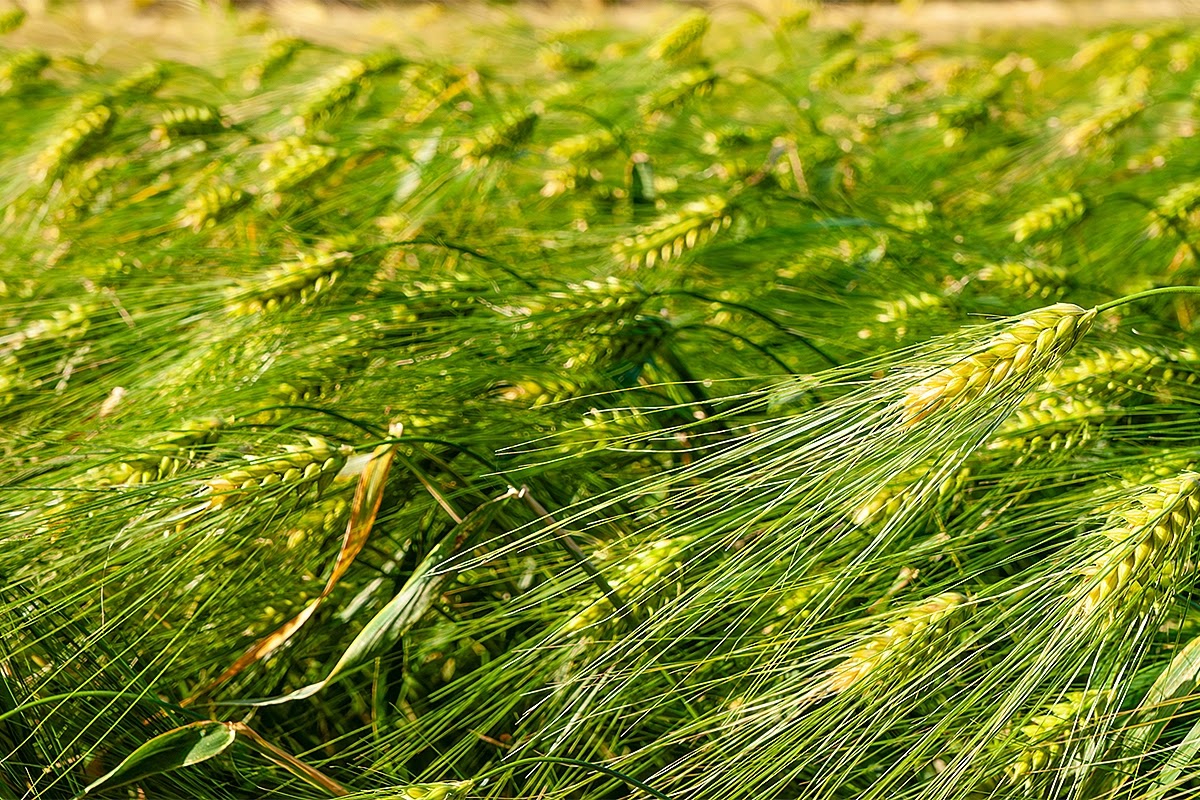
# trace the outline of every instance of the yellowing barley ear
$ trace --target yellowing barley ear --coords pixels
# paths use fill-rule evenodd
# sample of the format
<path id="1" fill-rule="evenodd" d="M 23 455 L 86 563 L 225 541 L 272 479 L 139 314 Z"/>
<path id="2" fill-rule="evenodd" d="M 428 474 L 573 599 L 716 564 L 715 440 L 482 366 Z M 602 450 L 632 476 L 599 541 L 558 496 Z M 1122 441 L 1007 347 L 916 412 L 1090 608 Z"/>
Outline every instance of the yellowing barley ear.
<path id="1" fill-rule="evenodd" d="M 969 609 L 967 597 L 957 592 L 945 592 L 909 606 L 903 616 L 845 653 L 843 660 L 832 668 L 815 692 L 817 696 L 844 691 L 886 667 L 890 673 L 902 673 L 929 652 L 931 646 L 959 623 Z"/>
<path id="2" fill-rule="evenodd" d="M 648 53 L 651 58 L 662 61 L 677 61 L 695 53 L 698 49 L 701 41 L 711 26 L 711 19 L 706 11 L 695 9 L 664 34 L 651 46 Z"/>
<path id="3" fill-rule="evenodd" d="M 1028 239 L 1063 232 L 1082 220 L 1088 211 L 1088 206 L 1082 195 L 1076 191 L 1062 197 L 1056 198 L 1028 212 L 1013 223 L 1010 227 L 1016 242 L 1022 242 Z"/>
<path id="4" fill-rule="evenodd" d="M 904 423 L 911 425 L 935 413 L 960 408 L 989 393 L 1026 389 L 1066 353 L 1070 351 L 1091 326 L 1097 311 L 1067 303 L 1060 303 L 1027 313 L 994 337 L 980 350 L 928 377 L 908 389 L 900 405 Z"/>
<path id="5" fill-rule="evenodd" d="M 1081 615 L 1087 618 L 1099 614 L 1112 621 L 1125 613 L 1140 613 L 1152 605 L 1159 590 L 1170 591 L 1177 565 L 1183 554 L 1189 552 L 1195 526 L 1200 513 L 1200 473 L 1187 471 L 1151 484 L 1122 507 L 1112 512 L 1102 532 L 1114 544 L 1081 571 L 1087 578 L 1088 592 L 1077 607 Z"/>
<path id="6" fill-rule="evenodd" d="M 1079 729 L 1087 725 L 1088 720 L 1107 697 L 1107 693 L 1098 689 L 1067 692 L 1061 701 L 1049 705 L 1006 738 L 1003 749 L 1020 751 L 1004 768 L 1005 777 L 1012 785 L 1029 781 L 1038 773 L 1052 769 L 1063 755 L 1067 745 Z"/>

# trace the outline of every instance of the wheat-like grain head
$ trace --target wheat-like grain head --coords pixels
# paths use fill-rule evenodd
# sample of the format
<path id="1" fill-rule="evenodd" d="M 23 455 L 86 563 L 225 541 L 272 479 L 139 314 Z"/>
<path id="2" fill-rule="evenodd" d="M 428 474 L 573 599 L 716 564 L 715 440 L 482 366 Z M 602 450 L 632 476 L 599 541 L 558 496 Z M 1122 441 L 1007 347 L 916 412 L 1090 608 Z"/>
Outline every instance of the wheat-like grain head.
<path id="1" fill-rule="evenodd" d="M 302 492 L 312 485 L 320 492 L 332 481 L 344 464 L 348 453 L 316 437 L 309 437 L 307 445 L 287 445 L 283 456 L 265 459 L 255 459 L 248 456 L 245 465 L 208 479 L 205 484 L 208 508 L 221 508 L 254 496 L 258 491 L 271 488 Z"/>
<path id="2" fill-rule="evenodd" d="M 27 85 L 36 82 L 42 73 L 51 63 L 50 57 L 43 51 L 31 49 L 25 49 L 17 52 L 9 56 L 4 62 L 0 63 L 0 96 L 6 95 L 18 91 Z"/>
<path id="3" fill-rule="evenodd" d="M 662 35 L 649 49 L 648 54 L 652 59 L 662 61 L 677 61 L 697 51 L 701 41 L 711 26 L 711 19 L 706 11 L 698 9 L 688 14 L 669 30 Z"/>
<path id="4" fill-rule="evenodd" d="M 1060 303 L 1027 313 L 996 336 L 979 351 L 928 377 L 908 389 L 901 404 L 903 421 L 910 426 L 934 413 L 962 407 L 985 395 L 999 391 L 1019 389 L 1032 382 L 1074 347 L 1092 324 L 1097 311 L 1066 303 Z"/>
<path id="5" fill-rule="evenodd" d="M 82 103 L 77 117 L 58 134 L 52 137 L 49 143 L 36 157 L 31 170 L 31 177 L 38 183 L 58 178 L 66 168 L 91 152 L 105 139 L 115 123 L 117 115 L 112 106 L 102 97 Z"/>
<path id="6" fill-rule="evenodd" d="M 271 270 L 261 279 L 239 287 L 227 307 L 228 312 L 235 315 L 248 315 L 274 311 L 291 305 L 308 303 L 335 283 L 341 273 L 353 260 L 353 254 L 343 251 L 330 253 L 321 252 L 301 253 L 296 261 L 283 264 Z"/>
<path id="7" fill-rule="evenodd" d="M 819 685 L 817 695 L 842 692 L 884 669 L 901 673 L 907 669 L 928 650 L 929 646 L 957 625 L 968 608 L 968 597 L 956 592 L 945 592 L 910 605 L 904 615 L 864 641 L 846 652 L 842 661 L 833 667 Z"/>
<path id="8" fill-rule="evenodd" d="M 734 208 L 726 199 L 715 194 L 704 199 L 687 204 L 681 211 L 661 217 L 640 229 L 635 235 L 626 238 L 614 246 L 614 252 L 631 267 L 651 267 L 660 262 L 665 263 L 705 244 L 714 236 L 732 225 Z"/>
<path id="9" fill-rule="evenodd" d="M 1113 512 L 1101 532 L 1114 544 L 1081 571 L 1087 580 L 1088 591 L 1077 607 L 1081 616 L 1089 618 L 1099 613 L 1111 620 L 1126 612 L 1141 612 L 1152 604 L 1159 589 L 1170 591 L 1180 554 L 1189 551 L 1195 525 L 1200 515 L 1200 472 L 1185 471 L 1149 485 L 1122 507 Z"/>
<path id="10" fill-rule="evenodd" d="M 1150 218 L 1149 235 L 1153 238 L 1159 238 L 1174 225 L 1186 223 L 1189 215 L 1200 206 L 1200 179 L 1177 185 L 1156 200 Z"/>
<path id="11" fill-rule="evenodd" d="M 1028 212 L 1009 226 L 1017 243 L 1033 238 L 1059 233 L 1068 229 L 1083 219 L 1089 208 L 1083 196 L 1076 191 L 1067 195 L 1056 198 Z"/>
<path id="12" fill-rule="evenodd" d="M 1146 101 L 1139 99 L 1119 102 L 1092 115 L 1067 131 L 1063 136 L 1063 146 L 1068 153 L 1074 155 L 1092 148 L 1114 133 L 1133 122 L 1146 108 Z"/>
<path id="13" fill-rule="evenodd" d="M 1102 690 L 1081 690 L 1069 692 L 1059 701 L 1049 705 L 1023 725 L 1008 736 L 1004 744 L 1005 750 L 1016 750 L 1017 754 L 1004 768 L 1005 777 L 1012 785 L 1030 780 L 1034 774 L 1050 768 L 1061 758 L 1074 731 L 1084 725 L 1108 694 Z"/>

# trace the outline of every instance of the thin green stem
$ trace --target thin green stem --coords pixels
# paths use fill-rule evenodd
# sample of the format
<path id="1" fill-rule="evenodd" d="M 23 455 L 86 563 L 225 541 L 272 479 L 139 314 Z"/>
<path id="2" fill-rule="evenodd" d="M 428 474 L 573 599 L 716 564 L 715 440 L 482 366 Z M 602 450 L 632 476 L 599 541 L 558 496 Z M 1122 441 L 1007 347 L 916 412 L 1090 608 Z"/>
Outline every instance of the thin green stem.
<path id="1" fill-rule="evenodd" d="M 1161 287 L 1140 292 L 1125 296 L 1101 305 L 1096 308 L 1097 312 L 1103 312 L 1122 305 L 1154 296 L 1173 294 L 1200 294 L 1200 286 L 1173 286 L 1171 287 Z"/>
<path id="2" fill-rule="evenodd" d="M 520 759 L 494 768 L 477 777 L 475 781 L 481 781 L 489 777 L 519 768 L 526 765 L 543 763 L 560 764 L 577 767 L 608 775 L 619 779 L 634 787 L 642 790 L 660 800 L 672 800 L 669 796 L 641 781 L 609 767 L 582 760 L 564 757 L 538 756 Z"/>
<path id="3" fill-rule="evenodd" d="M 177 705 L 159 700 L 147 694 L 138 694 L 127 692 L 111 690 L 82 690 L 69 693 L 55 695 L 26 702 L 10 710 L 0 714 L 0 723 L 30 709 L 44 705 L 86 697 L 115 699 L 124 697 L 157 706 L 164 709 L 181 713 L 199 719 L 200 717 Z"/>

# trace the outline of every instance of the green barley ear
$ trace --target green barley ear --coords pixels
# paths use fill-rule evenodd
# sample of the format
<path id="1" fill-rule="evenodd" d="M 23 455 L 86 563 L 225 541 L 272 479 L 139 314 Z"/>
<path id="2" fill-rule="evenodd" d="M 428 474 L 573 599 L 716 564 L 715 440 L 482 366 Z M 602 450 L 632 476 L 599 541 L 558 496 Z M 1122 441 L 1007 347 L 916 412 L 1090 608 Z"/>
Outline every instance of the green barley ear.
<path id="1" fill-rule="evenodd" d="M 730 227 L 733 221 L 734 207 L 725 199 L 715 194 L 704 199 L 687 204 L 680 212 L 662 217 L 643 227 L 634 235 L 625 239 L 613 246 L 614 253 L 630 267 L 651 267 L 660 262 L 665 263 L 678 258 L 687 252 L 702 246 L 712 239 L 717 233 Z"/>
<path id="2" fill-rule="evenodd" d="M 262 58 L 246 67 L 242 75 L 242 82 L 244 90 L 252 92 L 260 88 L 262 82 L 288 66 L 299 52 L 309 44 L 303 39 L 287 36 L 274 37 L 263 54 Z"/>
<path id="3" fill-rule="evenodd" d="M 263 279 L 245 283 L 236 289 L 226 310 L 232 315 L 250 315 L 275 311 L 288 306 L 308 303 L 335 283 L 345 268 L 354 258 L 352 253 L 343 251 L 330 253 L 317 252 L 300 254 L 296 261 L 283 264 L 268 271 Z"/>
<path id="4" fill-rule="evenodd" d="M 1158 588 L 1170 590 L 1181 554 L 1190 552 L 1193 532 L 1200 510 L 1200 473 L 1186 471 L 1146 486 L 1144 491 L 1113 512 L 1100 532 L 1113 543 L 1106 551 L 1081 571 L 1087 578 L 1088 591 L 1078 606 L 1081 615 L 1085 617 L 1101 614 L 1113 621 L 1122 613 L 1140 613 L 1153 604 Z"/>
<path id="5" fill-rule="evenodd" d="M 36 157 L 31 170 L 32 178 L 38 183 L 58 178 L 66 168 L 94 151 L 110 132 L 116 120 L 116 113 L 106 99 L 89 98 L 82 103 L 78 116 L 57 135 L 51 138 L 50 143 Z"/>
<path id="6" fill-rule="evenodd" d="M 1029 261 L 1021 262 L 1006 261 L 996 264 L 989 264 L 978 271 L 971 279 L 987 286 L 1001 289 L 1026 298 L 1048 300 L 1060 297 L 1070 283 L 1068 269 Z"/>
<path id="7" fill-rule="evenodd" d="M 558 141 L 547 148 L 547 153 L 552 159 L 573 165 L 591 162 L 616 152 L 619 144 L 613 133 L 606 129 L 603 129 L 589 133 L 576 135 Z"/>
<path id="8" fill-rule="evenodd" d="M 7 9 L 0 13 L 0 35 L 6 34 L 14 31 L 21 27 L 27 17 L 27 12 L 22 8 L 13 8 Z"/>
<path id="9" fill-rule="evenodd" d="M 818 91 L 829 88 L 846 76 L 854 72 L 859 64 L 859 56 L 855 50 L 848 49 L 839 51 L 816 67 L 809 76 L 809 88 L 813 91 Z"/>
<path id="10" fill-rule="evenodd" d="M 707 12 L 698 9 L 688 14 L 673 27 L 665 33 L 650 47 L 648 54 L 652 59 L 662 61 L 678 61 L 695 54 L 698 50 L 702 39 L 711 27 L 711 19 Z"/>
<path id="11" fill-rule="evenodd" d="M 0 64 L 0 97 L 20 90 L 26 86 L 37 81 L 42 73 L 51 62 L 49 55 L 39 50 L 28 49 L 19 51 L 11 55 Z"/>
<path id="12" fill-rule="evenodd" d="M 1070 154 L 1074 155 L 1093 148 L 1121 129 L 1133 123 L 1146 108 L 1145 100 L 1138 99 L 1119 102 L 1097 112 L 1068 130 L 1063 136 L 1062 140 L 1064 149 Z"/>
<path id="13" fill-rule="evenodd" d="M 547 68 L 559 72 L 581 73 L 593 69 L 596 65 L 596 61 L 581 50 L 565 42 L 557 41 L 544 46 L 538 53 L 539 59 Z"/>
<path id="14" fill-rule="evenodd" d="M 97 158 L 83 165 L 77 170 L 64 176 L 63 183 L 63 195 L 60 203 L 59 218 L 65 220 L 78 220 L 84 218 L 107 192 L 113 189 L 112 172 L 124 162 L 120 159 L 112 158 Z"/>
<path id="15" fill-rule="evenodd" d="M 331 482 L 345 463 L 347 453 L 316 437 L 309 437 L 307 445 L 285 445 L 286 455 L 264 459 L 257 459 L 247 456 L 247 464 L 208 479 L 205 483 L 208 508 L 220 508 L 248 500 L 260 491 L 273 488 L 301 492 L 313 486 L 320 492 Z"/>
<path id="16" fill-rule="evenodd" d="M 157 61 L 153 61 L 144 64 L 131 72 L 112 85 L 111 94 L 117 101 L 141 101 L 154 94 L 162 85 L 170 75 L 167 65 Z"/>
<path id="17" fill-rule="evenodd" d="M 281 140 L 268 149 L 259 165 L 259 171 L 267 175 L 261 193 L 265 201 L 276 206 L 283 203 L 286 196 L 311 186 L 332 171 L 343 155 L 336 149 L 306 142 L 299 136 L 290 136 Z"/>
<path id="18" fill-rule="evenodd" d="M 984 395 L 1003 390 L 1012 390 L 1035 381 L 1073 347 L 1090 328 L 1097 311 L 1066 303 L 1060 303 L 1027 313 L 994 337 L 979 351 L 928 377 L 908 389 L 901 405 L 903 421 L 910 426 L 932 414 L 962 407 Z"/>
<path id="19" fill-rule="evenodd" d="M 1200 179 L 1177 185 L 1156 200 L 1150 217 L 1149 235 L 1153 238 L 1160 237 L 1175 225 L 1188 224 L 1191 213 L 1200 207 Z"/>
<path id="20" fill-rule="evenodd" d="M 869 676 L 876 675 L 885 670 L 890 674 L 903 672 L 917 662 L 931 645 L 959 624 L 969 608 L 967 596 L 956 592 L 946 592 L 908 606 L 903 616 L 845 653 L 843 659 L 829 671 L 819 687 L 818 695 L 842 692 L 858 684 Z"/>
<path id="21" fill-rule="evenodd" d="M 1007 737 L 1004 743 L 1004 750 L 1019 752 L 1004 768 L 1005 777 L 1012 784 L 1028 782 L 1038 773 L 1050 770 L 1060 761 L 1070 741 L 1079 729 L 1086 726 L 1100 704 L 1107 699 L 1108 693 L 1100 690 L 1070 691 L 1059 701 L 1048 706 Z"/>
<path id="22" fill-rule="evenodd" d="M 476 133 L 474 137 L 463 142 L 454 154 L 461 159 L 464 167 L 469 167 L 486 165 L 492 158 L 510 154 L 526 143 L 532 136 L 540 118 L 539 111 L 532 109 L 508 115 L 497 123 L 488 126 Z"/>
<path id="23" fill-rule="evenodd" d="M 385 796 L 401 800 L 465 800 L 474 785 L 474 781 L 455 781 L 419 784 L 410 785 L 396 790 L 388 790 Z M 382 795 L 376 800 L 386 800 Z"/>
<path id="24" fill-rule="evenodd" d="M 622 559 L 611 568 L 600 568 L 610 587 L 628 603 L 635 613 L 652 612 L 664 596 L 664 588 L 672 583 L 672 578 L 682 569 L 687 548 L 695 540 L 694 536 L 684 535 L 653 541 L 640 547 Z M 573 634 L 601 623 L 612 616 L 614 609 L 606 596 L 590 603 L 570 617 L 562 628 L 565 633 Z"/>
<path id="25" fill-rule="evenodd" d="M 169 146 L 173 139 L 201 137 L 223 132 L 229 127 L 227 121 L 223 119 L 219 111 L 209 106 L 189 105 L 168 109 L 162 113 L 151 130 L 150 137 L 152 141 L 160 142 L 165 146 Z"/>
<path id="26" fill-rule="evenodd" d="M 367 67 L 362 60 L 353 60 L 344 63 L 335 68 L 317 84 L 313 91 L 302 105 L 294 122 L 303 133 L 325 125 L 339 115 L 360 97 L 368 85 Z"/>
<path id="27" fill-rule="evenodd" d="M 935 205 L 929 201 L 918 201 L 910 203 L 891 202 L 889 210 L 885 217 L 886 222 L 900 230 L 911 233 L 922 233 L 930 230 L 930 217 L 935 214 Z"/>
<path id="28" fill-rule="evenodd" d="M 718 77 L 717 73 L 709 67 L 702 66 L 689 69 L 671 77 L 664 86 L 641 97 L 638 102 L 639 113 L 644 117 L 649 117 L 675 109 L 683 105 L 693 98 L 709 94 L 716 84 Z"/>
<path id="29" fill-rule="evenodd" d="M 922 490 L 922 484 L 932 481 L 934 485 L 932 495 L 937 506 L 947 510 L 961 502 L 963 489 L 971 478 L 970 467 L 962 467 L 949 474 L 940 473 L 936 462 L 922 463 L 898 475 L 887 483 L 850 513 L 850 519 L 856 526 L 873 528 L 922 502 L 927 492 Z"/>
<path id="30" fill-rule="evenodd" d="M 993 450 L 1006 450 L 1020 453 L 1012 464 L 1019 465 L 1032 456 L 1069 450 L 1081 446 L 1090 440 L 1098 427 L 1113 415 L 1113 407 L 1087 397 L 1048 395 L 1020 407 L 1002 424 L 989 448 Z"/>
<path id="31" fill-rule="evenodd" d="M 248 205 L 254 196 L 237 187 L 227 183 L 220 183 L 201 191 L 188 199 L 177 220 L 178 226 L 199 232 L 229 218 Z"/>
<path id="32" fill-rule="evenodd" d="M 1147 395 L 1162 404 L 1172 403 L 1178 392 L 1200 382 L 1200 354 L 1190 347 L 1175 351 L 1143 346 L 1135 346 L 1100 350 L 1080 357 L 1049 372 L 1044 383 L 1045 391 L 1069 392 L 1074 396 L 1086 396 L 1108 403 L 1122 403 L 1132 396 Z"/>
<path id="33" fill-rule="evenodd" d="M 318 501 L 305 510 L 293 524 L 286 530 L 286 547 L 290 550 L 296 550 L 307 545 L 317 546 L 345 529 L 351 505 L 350 499 L 343 494 L 335 493 Z"/>
<path id="34" fill-rule="evenodd" d="M 176 430 L 164 432 L 153 437 L 142 446 L 142 453 L 136 456 L 123 458 L 120 462 L 94 467 L 88 470 L 78 482 L 81 486 L 104 487 L 143 485 L 175 476 L 185 469 L 194 458 L 196 448 L 211 444 L 219 438 L 224 422 L 216 418 L 203 418 L 185 422 Z"/>
<path id="35" fill-rule="evenodd" d="M 1087 203 L 1080 193 L 1074 192 L 1062 197 L 1056 198 L 1028 212 L 1009 226 L 1016 242 L 1022 242 L 1028 239 L 1060 233 L 1070 228 L 1082 220 L 1088 211 Z"/>

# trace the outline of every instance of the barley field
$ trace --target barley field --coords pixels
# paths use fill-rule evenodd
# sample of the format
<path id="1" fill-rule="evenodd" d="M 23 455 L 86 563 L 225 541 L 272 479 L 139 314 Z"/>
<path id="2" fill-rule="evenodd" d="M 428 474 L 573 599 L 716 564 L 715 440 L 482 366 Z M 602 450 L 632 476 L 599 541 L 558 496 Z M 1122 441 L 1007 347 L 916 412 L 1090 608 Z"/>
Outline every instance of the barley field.
<path id="1" fill-rule="evenodd" d="M 1200 791 L 1200 20 L 1180 14 L 954 29 L 909 7 L 868 12 L 784 2 L 698 6 L 424 6 L 382 10 L 78 5 L 0 13 L 0 798 L 499 800 L 983 800 L 987 798 L 1188 798 Z"/>

